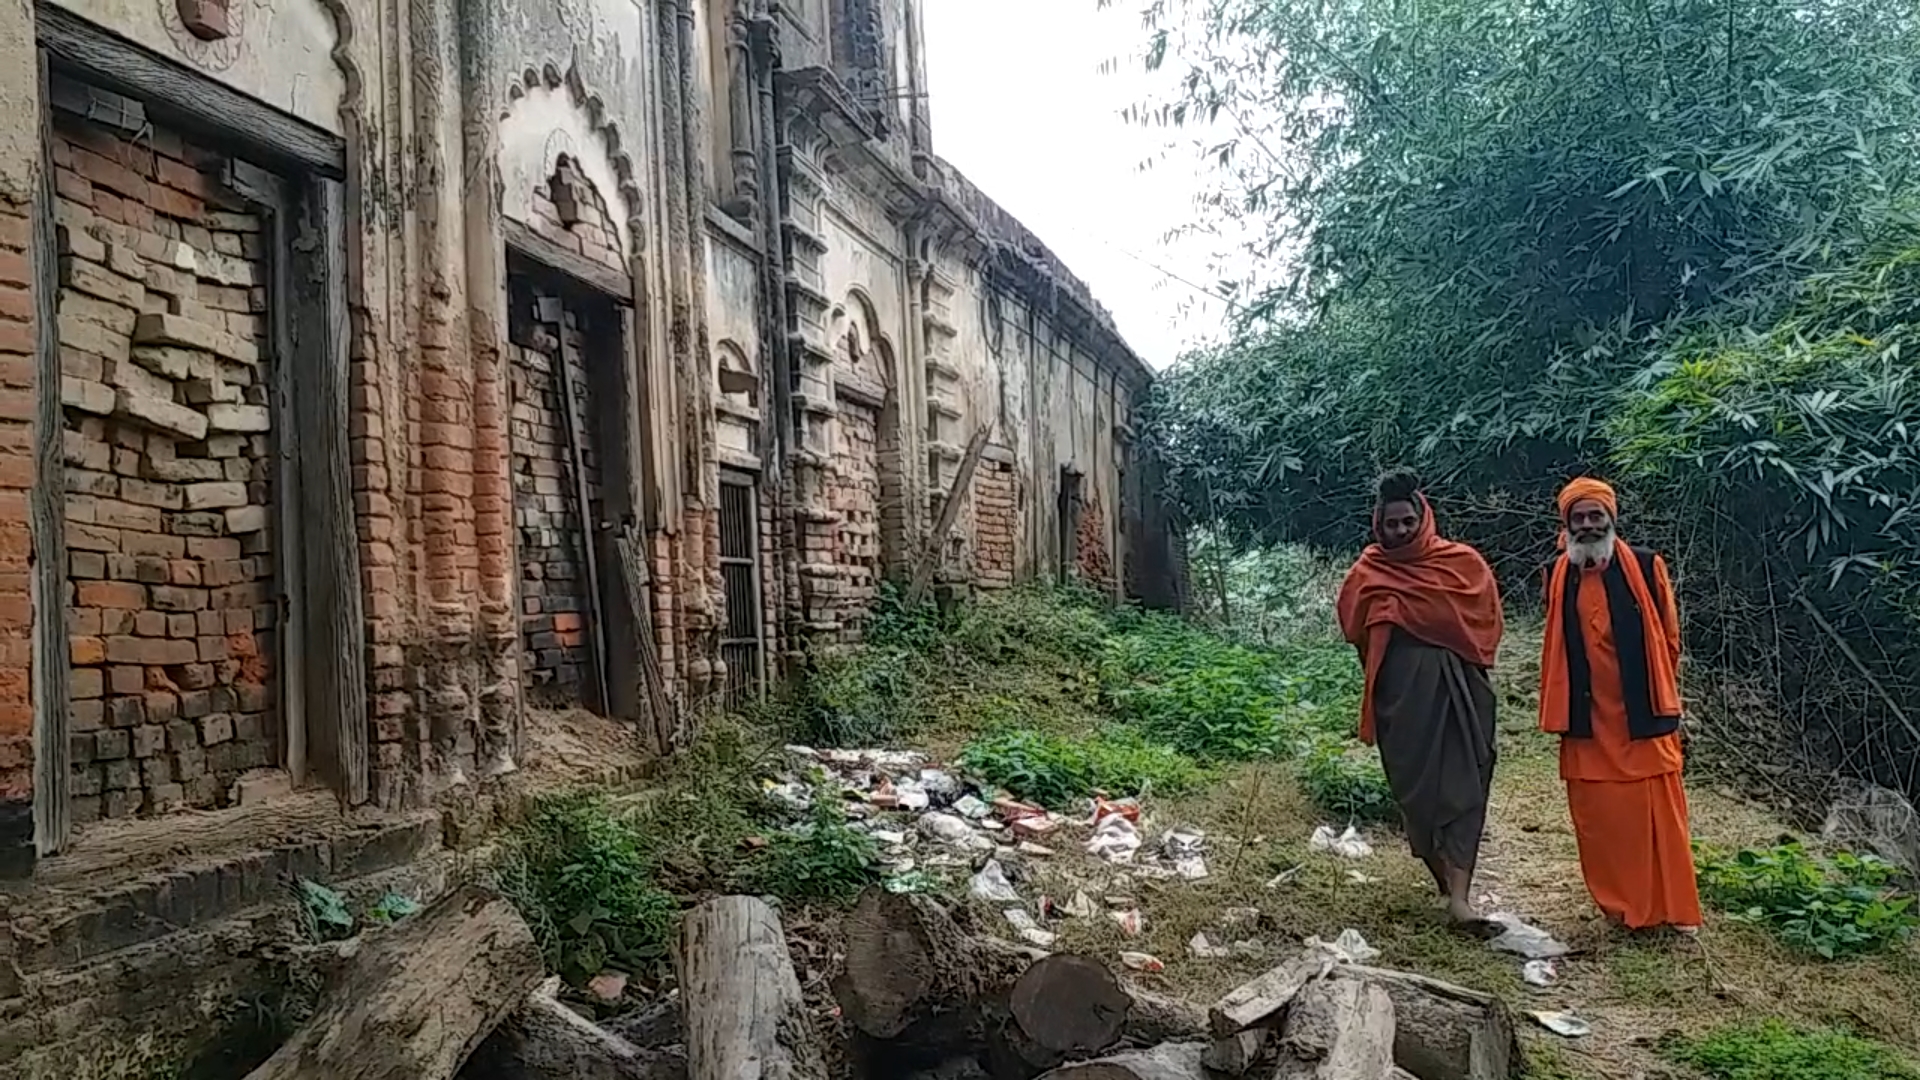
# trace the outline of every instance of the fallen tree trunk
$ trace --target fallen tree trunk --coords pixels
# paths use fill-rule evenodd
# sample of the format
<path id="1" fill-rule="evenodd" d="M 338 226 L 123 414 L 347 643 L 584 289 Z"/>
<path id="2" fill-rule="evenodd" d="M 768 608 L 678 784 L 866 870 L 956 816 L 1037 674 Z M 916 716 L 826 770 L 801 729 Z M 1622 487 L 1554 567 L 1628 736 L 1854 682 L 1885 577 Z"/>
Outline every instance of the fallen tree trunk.
<path id="1" fill-rule="evenodd" d="M 1315 980 L 1302 989 L 1287 1010 L 1281 1040 L 1280 1064 L 1274 1080 L 1382 1080 L 1393 1066 L 1395 1034 L 1394 1005 L 1384 989 L 1364 981 L 1336 976 Z"/>
<path id="2" fill-rule="evenodd" d="M 687 1055 L 678 1048 L 667 1050 L 643 1048 L 595 1024 L 566 1007 L 557 998 L 560 981 L 556 975 L 536 989 L 481 1046 L 460 1074 L 461 1080 L 688 1080 Z"/>
<path id="3" fill-rule="evenodd" d="M 1091 1061 L 1066 1065 L 1044 1074 L 1043 1080 L 1208 1080 L 1201 1061 L 1205 1050 L 1203 1043 L 1170 1043 L 1145 1050 L 1130 1051 Z"/>
<path id="4" fill-rule="evenodd" d="M 1406 972 L 1352 965 L 1339 968 L 1340 973 L 1381 987 L 1393 1001 L 1395 1020 L 1395 1064 L 1422 1080 L 1508 1080 L 1522 1061 L 1510 1011 L 1502 1000 L 1490 994 Z"/>
<path id="5" fill-rule="evenodd" d="M 708 901 L 683 916 L 673 959 L 680 986 L 689 1079 L 694 1080 L 825 1080 L 827 1072 L 815 1026 L 806 1011 L 778 916 L 763 902 L 752 897 L 728 896 Z"/>
<path id="6" fill-rule="evenodd" d="M 1113 973 L 1101 962 L 1079 955 L 1056 955 L 1039 960 L 1023 972 L 1012 988 L 1009 1006 L 1014 1021 L 1033 1042 L 1045 1050 L 1067 1054 L 1094 1053 L 1117 1042 L 1132 1004 Z"/>
<path id="7" fill-rule="evenodd" d="M 1043 954 L 1015 946 L 1002 949 L 975 940 L 960 929 L 942 906 L 925 896 L 893 893 L 878 887 L 864 891 L 846 921 L 845 969 L 831 984 L 846 1021 L 865 1034 L 880 1039 L 893 1039 L 917 1021 L 1005 992 L 1028 965 Z"/>
<path id="8" fill-rule="evenodd" d="M 247 1080 L 449 1080 L 474 1050 L 545 975 L 541 954 L 525 924 L 506 899 L 470 885 L 451 894 L 423 912 L 365 941 L 311 1019 L 279 1050 L 247 1076 Z"/>
<path id="9" fill-rule="evenodd" d="M 1186 1041 L 1205 1037 L 1208 1031 L 1207 1015 L 1205 1009 L 1185 1001 L 1160 996 L 1123 983 L 1122 988 L 1129 1000 L 1129 1007 L 1121 1034 L 1122 1041 L 1130 1045 L 1143 1048 L 1166 1042 Z"/>
<path id="10" fill-rule="evenodd" d="M 1296 958 L 1274 968 L 1240 986 L 1222 998 L 1208 1011 L 1209 1032 L 1216 1038 L 1227 1038 L 1247 1029 L 1266 1024 L 1288 1007 L 1303 988 L 1329 968 L 1328 961 L 1309 955 Z"/>

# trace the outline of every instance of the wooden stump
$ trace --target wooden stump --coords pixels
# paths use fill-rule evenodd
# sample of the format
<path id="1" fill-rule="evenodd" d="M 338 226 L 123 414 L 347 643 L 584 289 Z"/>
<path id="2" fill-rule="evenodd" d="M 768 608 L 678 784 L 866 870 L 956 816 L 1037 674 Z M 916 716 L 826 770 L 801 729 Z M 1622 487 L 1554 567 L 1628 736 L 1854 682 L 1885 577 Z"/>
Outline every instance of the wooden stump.
<path id="1" fill-rule="evenodd" d="M 452 893 L 425 911 L 366 941 L 312 1018 L 246 1080 L 445 1080 L 455 1075 L 480 1043 L 544 976 L 543 960 L 528 928 L 507 900 L 471 885 Z"/>
<path id="2" fill-rule="evenodd" d="M 1208 1080 L 1201 1061 L 1206 1047 L 1201 1042 L 1164 1044 L 1147 1050 L 1129 1051 L 1092 1061 L 1066 1065 L 1044 1074 L 1043 1080 Z"/>
<path id="3" fill-rule="evenodd" d="M 460 1076 L 462 1080 L 688 1080 L 687 1057 L 682 1049 L 661 1050 L 641 1047 L 597 1025 L 569 1009 L 556 998 L 561 980 L 554 976 L 541 986 L 482 1044 Z"/>
<path id="4" fill-rule="evenodd" d="M 1510 1011 L 1503 1001 L 1493 995 L 1410 973 L 1354 965 L 1338 969 L 1348 977 L 1362 979 L 1386 991 L 1395 1009 L 1395 1064 L 1422 1080 L 1509 1080 L 1522 1062 Z"/>
<path id="5" fill-rule="evenodd" d="M 806 1013 L 778 915 L 762 901 L 751 897 L 729 896 L 708 901 L 684 915 L 673 956 L 680 985 L 689 1078 L 695 1080 L 825 1080 L 827 1072 L 812 1018 Z"/>
<path id="6" fill-rule="evenodd" d="M 1113 973 L 1099 961 L 1079 955 L 1054 955 L 1038 961 L 1021 974 L 1011 990 L 1009 1008 L 1014 1020 L 1031 1040 L 1044 1049 L 1065 1054 L 1083 1054 L 1108 1048 L 1119 1038 L 1132 1004 Z"/>
<path id="7" fill-rule="evenodd" d="M 921 895 L 895 894 L 877 886 L 864 891 L 846 922 L 845 970 L 833 980 L 832 989 L 848 1024 L 877 1039 L 893 1039 L 911 1025 L 940 1011 L 963 1007 L 1006 991 L 1030 962 L 1046 954 L 1014 946 L 1002 948 L 969 937 L 937 902 Z"/>
<path id="8" fill-rule="evenodd" d="M 1394 1065 L 1395 1009 L 1386 991 L 1371 983 L 1336 976 L 1314 981 L 1302 989 L 1288 1008 L 1281 1038 L 1280 1066 L 1274 1080 L 1382 1080 Z"/>
<path id="9" fill-rule="evenodd" d="M 1205 1037 L 1208 1032 L 1208 1020 L 1206 1010 L 1189 1002 L 1160 996 L 1123 983 L 1122 987 L 1130 1002 L 1121 1036 L 1122 1040 L 1131 1046 L 1145 1048 L 1165 1042 L 1188 1041 Z"/>

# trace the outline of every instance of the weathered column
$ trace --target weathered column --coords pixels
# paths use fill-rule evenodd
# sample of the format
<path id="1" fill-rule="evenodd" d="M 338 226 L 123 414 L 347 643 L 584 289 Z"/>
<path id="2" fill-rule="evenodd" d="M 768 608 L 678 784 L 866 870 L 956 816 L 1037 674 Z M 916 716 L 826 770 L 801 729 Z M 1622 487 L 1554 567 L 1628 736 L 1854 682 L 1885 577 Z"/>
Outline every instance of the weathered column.
<path id="1" fill-rule="evenodd" d="M 48 271 L 52 240 L 45 221 L 36 222 L 35 202 L 43 184 L 40 81 L 32 8 L 25 0 L 5 0 L 0 3 L 0 878 L 28 877 L 36 862 L 36 733 L 42 745 L 65 739 L 66 640 L 64 634 L 64 588 L 49 586 L 66 572 L 57 517 L 62 511 L 58 379 L 45 377 L 52 361 L 50 315 L 52 300 L 35 282 Z M 52 851 L 65 830 L 64 753 L 43 752 L 39 815 L 42 849 Z"/>
<path id="2" fill-rule="evenodd" d="M 753 72 L 751 13 L 748 9 L 749 0 L 731 0 L 728 6 L 726 51 L 732 191 L 723 197 L 729 213 L 750 226 L 754 224 L 761 209 L 755 105 L 757 93 Z"/>
<path id="3" fill-rule="evenodd" d="M 476 756 L 485 774 L 512 771 L 519 753 L 521 698 L 518 671 L 515 539 L 509 474 L 507 357 L 501 346 L 507 327 L 505 253 L 501 237 L 503 183 L 499 167 L 499 123 L 503 110 L 497 40 L 500 30 L 494 7 L 488 0 L 461 0 L 459 21 L 462 88 L 464 228 L 469 361 L 474 376 L 472 482 L 473 531 L 477 552 L 480 649 Z"/>

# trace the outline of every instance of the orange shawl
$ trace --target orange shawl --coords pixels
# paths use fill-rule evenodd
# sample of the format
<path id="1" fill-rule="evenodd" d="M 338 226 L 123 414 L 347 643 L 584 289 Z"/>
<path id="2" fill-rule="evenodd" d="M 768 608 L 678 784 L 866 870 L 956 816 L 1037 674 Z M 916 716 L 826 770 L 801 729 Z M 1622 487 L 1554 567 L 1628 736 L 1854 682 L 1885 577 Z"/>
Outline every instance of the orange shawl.
<path id="1" fill-rule="evenodd" d="M 1491 668 L 1505 626 L 1496 580 L 1481 555 L 1471 546 L 1439 537 L 1432 509 L 1423 495 L 1416 495 L 1422 519 L 1415 537 L 1397 549 L 1379 544 L 1378 510 L 1373 524 L 1376 541 L 1364 550 L 1342 583 L 1336 611 L 1344 638 L 1359 651 L 1366 674 L 1359 737 L 1370 745 L 1374 740 L 1373 692 L 1378 669 L 1394 626 L 1427 644 L 1452 651 L 1468 664 Z"/>

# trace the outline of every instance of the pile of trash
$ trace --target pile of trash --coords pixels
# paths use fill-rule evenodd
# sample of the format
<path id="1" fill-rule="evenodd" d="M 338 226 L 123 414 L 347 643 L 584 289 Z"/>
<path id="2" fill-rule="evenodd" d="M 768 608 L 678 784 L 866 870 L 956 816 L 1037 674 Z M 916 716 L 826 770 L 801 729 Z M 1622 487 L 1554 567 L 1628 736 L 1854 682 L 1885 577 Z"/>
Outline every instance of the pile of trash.
<path id="1" fill-rule="evenodd" d="M 1081 813 L 1065 814 L 1028 803 L 939 765 L 920 752 L 874 749 L 819 749 L 791 744 L 785 748 L 790 769 L 762 781 L 764 793 L 802 813 L 818 798 L 838 797 L 853 828 L 870 834 L 879 844 L 886 888 L 899 892 L 926 891 L 967 878 L 972 896 L 1001 906 L 1015 935 L 1043 949 L 1056 940 L 1047 923 L 1062 918 L 1109 918 L 1129 937 L 1141 933 L 1143 916 L 1126 887 L 1141 879 L 1197 882 L 1208 878 L 1207 839 L 1203 831 L 1187 826 L 1168 827 L 1154 839 L 1145 832 L 1139 800 L 1090 798 Z M 1098 906 L 1082 888 L 1062 897 L 1040 895 L 1029 901 L 1020 888 L 1034 882 L 1033 865 L 1076 847 L 1113 868 L 1116 874 Z M 1122 956 L 1135 970 L 1156 970 L 1160 962 L 1143 953 Z"/>

